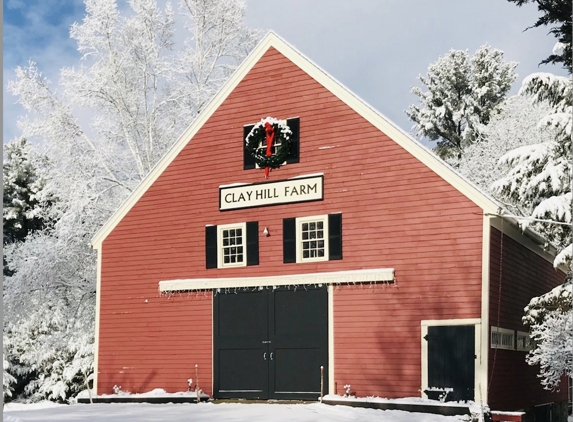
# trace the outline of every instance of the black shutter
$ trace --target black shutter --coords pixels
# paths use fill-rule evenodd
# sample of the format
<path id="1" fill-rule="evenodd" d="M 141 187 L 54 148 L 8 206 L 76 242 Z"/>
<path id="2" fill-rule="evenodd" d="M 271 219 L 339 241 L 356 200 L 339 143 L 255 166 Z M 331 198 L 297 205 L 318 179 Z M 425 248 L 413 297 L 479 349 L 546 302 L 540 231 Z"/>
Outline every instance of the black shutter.
<path id="1" fill-rule="evenodd" d="M 331 214 L 328 216 L 329 232 L 329 260 L 342 260 L 342 214 L 338 213 L 339 214 Z"/>
<path id="2" fill-rule="evenodd" d="M 244 170 L 251 169 L 255 169 L 256 167 L 254 158 L 249 152 L 246 147 L 245 140 L 247 136 L 250 132 L 254 126 L 254 125 L 243 126 L 243 136 L 241 144 L 243 148 L 244 154 L 244 167 L 243 165 Z"/>
<path id="3" fill-rule="evenodd" d="M 247 262 L 247 266 L 255 265 L 259 265 L 259 245 L 258 222 L 256 221 L 254 222 L 246 222 L 246 240 Z"/>
<path id="4" fill-rule="evenodd" d="M 296 222 L 295 218 L 288 218 L 283 220 L 283 263 L 296 263 Z"/>
<path id="5" fill-rule="evenodd" d="M 299 136 L 300 118 L 292 118 L 287 120 L 287 124 L 292 132 L 290 150 L 286 160 L 286 164 L 298 163 L 299 159 L 300 141 Z"/>
<path id="6" fill-rule="evenodd" d="M 206 263 L 206 269 L 214 268 L 218 268 L 218 259 L 217 236 L 217 226 L 205 226 L 205 241 Z"/>

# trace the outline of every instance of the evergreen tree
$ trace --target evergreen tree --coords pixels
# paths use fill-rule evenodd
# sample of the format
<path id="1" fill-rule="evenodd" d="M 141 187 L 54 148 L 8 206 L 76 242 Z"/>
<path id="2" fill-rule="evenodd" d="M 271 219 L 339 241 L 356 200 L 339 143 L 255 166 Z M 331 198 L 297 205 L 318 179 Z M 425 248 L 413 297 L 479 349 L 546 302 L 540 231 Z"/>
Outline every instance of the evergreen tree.
<path id="1" fill-rule="evenodd" d="M 555 35 L 558 40 L 558 43 L 552 54 L 541 62 L 543 64 L 552 63 L 554 64 L 561 63 L 571 74 L 572 70 L 572 43 L 573 27 L 572 23 L 573 11 L 573 2 L 570 0 L 507 0 L 521 6 L 528 3 L 536 3 L 539 11 L 543 14 L 535 23 L 532 27 L 548 26 L 553 25 L 549 32 Z"/>
<path id="2" fill-rule="evenodd" d="M 539 365 L 542 384 L 546 389 L 553 389 L 558 386 L 562 376 L 571 376 L 573 372 L 573 361 L 571 353 L 573 342 L 573 333 L 571 325 L 573 318 L 571 277 L 573 248 L 572 243 L 572 166 L 571 162 L 572 142 L 573 85 L 570 79 L 545 73 L 532 74 L 524 80 L 520 95 L 527 96 L 538 102 L 546 102 L 551 110 L 538 122 L 540 127 L 549 128 L 554 135 L 548 140 L 514 149 L 503 156 L 500 161 L 508 167 L 508 171 L 494 186 L 498 193 L 506 197 L 530 206 L 532 210 L 530 217 L 546 221 L 534 223 L 524 220 L 523 227 L 531 224 L 560 249 L 553 265 L 568 270 L 568 278 L 564 284 L 537 298 L 533 298 L 525 310 L 524 323 L 529 326 L 534 348 L 527 356 L 528 364 Z"/>
<path id="3" fill-rule="evenodd" d="M 502 112 L 493 116 L 488 125 L 483 128 L 480 133 L 479 142 L 474 143 L 465 148 L 460 157 L 447 158 L 446 161 L 461 174 L 504 205 L 512 213 L 525 216 L 530 214 L 532 210 L 531 205 L 513 197 L 507 197 L 492 188 L 493 183 L 505 175 L 505 169 L 497 163 L 503 155 L 516 148 L 550 141 L 556 137 L 554 131 L 547 128 L 538 126 L 538 121 L 550 112 L 550 106 L 544 102 L 534 102 L 529 98 L 517 95 L 505 100 Z"/>
<path id="4" fill-rule="evenodd" d="M 43 182 L 38 173 L 33 162 L 31 147 L 25 138 L 18 138 L 4 145 L 5 153 L 5 160 L 3 164 L 3 228 L 4 244 L 24 240 L 27 235 L 33 231 L 40 230 L 44 227 L 44 221 L 38 216 L 39 212 L 38 208 L 39 202 L 37 195 L 42 188 Z"/>
<path id="5" fill-rule="evenodd" d="M 503 52 L 484 44 L 471 58 L 468 51 L 453 50 L 428 67 L 428 75 L 418 77 L 427 88 L 425 92 L 418 87 L 412 88 L 412 93 L 420 97 L 421 105 L 411 105 L 405 113 L 416 123 L 414 127 L 417 136 L 426 137 L 433 141 L 437 141 L 436 153 L 443 158 L 460 155 L 465 148 L 478 140 L 480 131 L 483 125 L 487 125 L 493 116 L 501 111 L 501 106 L 511 85 L 517 76 L 514 71 L 517 65 L 513 62 L 504 62 Z"/>
<path id="6" fill-rule="evenodd" d="M 514 149 L 503 156 L 499 161 L 508 168 L 505 175 L 493 185 L 495 190 L 506 197 L 530 206 L 532 210 L 530 217 L 563 223 L 564 224 L 536 223 L 536 228 L 542 232 L 548 240 L 557 246 L 561 251 L 555 262 L 555 266 L 561 265 L 569 267 L 571 263 L 571 209 L 572 201 L 571 194 L 572 172 L 571 159 L 572 145 L 571 140 L 572 108 L 572 83 L 570 79 L 546 73 L 537 73 L 525 78 L 520 94 L 531 98 L 537 102 L 546 102 L 550 107 L 550 111 L 539 121 L 538 126 L 552 130 L 553 135 L 550 139 Z"/>
<path id="7" fill-rule="evenodd" d="M 41 216 L 39 197 L 38 195 L 43 186 L 43 180 L 38 173 L 31 148 L 27 140 L 22 137 L 14 140 L 4 145 L 5 159 L 3 165 L 3 244 L 6 245 L 18 241 L 22 241 L 32 232 L 43 229 L 46 225 L 44 220 Z M 3 276 L 14 274 L 8 268 L 4 258 Z"/>
<path id="8" fill-rule="evenodd" d="M 571 164 L 572 144 L 573 83 L 570 79 L 546 73 L 532 74 L 524 80 L 520 94 L 531 97 L 537 102 L 547 102 L 552 108 L 539 122 L 540 127 L 551 128 L 555 135 L 552 139 L 515 149 L 502 157 L 500 162 L 508 166 L 509 170 L 503 178 L 494 184 L 494 189 L 507 197 L 530 205 L 532 209 L 531 217 L 546 220 L 547 223 L 531 223 L 561 250 L 553 261 L 555 266 L 566 270 L 568 274 L 564 284 L 539 297 L 533 298 L 525 309 L 524 324 L 529 326 L 534 347 L 526 358 L 529 365 L 539 365 L 541 382 L 546 389 L 557 389 L 563 376 L 573 377 L 573 308 L 572 263 L 573 259 L 572 230 L 572 168 Z M 561 63 L 571 74 L 572 68 L 573 3 L 569 0 L 508 0 L 521 6 L 527 3 L 536 3 L 542 15 L 532 27 L 551 26 L 550 33 L 554 34 L 558 41 L 550 55 L 540 63 Z"/>

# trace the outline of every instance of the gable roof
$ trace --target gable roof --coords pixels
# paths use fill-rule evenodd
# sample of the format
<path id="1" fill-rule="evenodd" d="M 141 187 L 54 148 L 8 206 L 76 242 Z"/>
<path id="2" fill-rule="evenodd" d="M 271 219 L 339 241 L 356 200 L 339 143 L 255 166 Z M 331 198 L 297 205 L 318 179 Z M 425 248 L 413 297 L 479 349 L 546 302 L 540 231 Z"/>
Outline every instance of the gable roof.
<path id="1" fill-rule="evenodd" d="M 502 205 L 481 191 L 477 187 L 455 172 L 451 167 L 380 113 L 367 104 L 339 82 L 303 55 L 273 32 L 269 32 L 248 56 L 229 79 L 177 141 L 98 232 L 94 236 L 91 242 L 93 247 L 98 249 L 109 234 L 190 141 L 266 52 L 272 47 L 291 61 L 353 110 L 381 131 L 432 170 L 488 214 L 497 214 Z"/>

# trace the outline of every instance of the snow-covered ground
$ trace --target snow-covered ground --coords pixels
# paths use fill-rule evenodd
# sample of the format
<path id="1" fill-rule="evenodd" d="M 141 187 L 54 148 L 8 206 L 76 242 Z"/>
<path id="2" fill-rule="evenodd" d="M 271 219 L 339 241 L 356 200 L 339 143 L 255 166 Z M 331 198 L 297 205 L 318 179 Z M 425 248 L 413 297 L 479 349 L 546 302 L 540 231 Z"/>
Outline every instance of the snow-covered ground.
<path id="1" fill-rule="evenodd" d="M 318 403 L 304 404 L 263 403 L 245 404 L 230 403 L 170 404 L 125 403 L 58 405 L 48 402 L 33 404 L 17 404 L 9 403 L 4 407 L 3 418 L 4 422 L 49 422 L 53 421 L 80 422 L 154 422 L 162 421 L 173 422 L 209 422 L 218 421 L 279 422 L 283 421 L 328 422 L 360 421 L 365 422 L 457 422 L 465 420 L 462 416 L 446 416 L 391 410 L 383 410 L 356 408 L 345 406 L 332 406 Z"/>

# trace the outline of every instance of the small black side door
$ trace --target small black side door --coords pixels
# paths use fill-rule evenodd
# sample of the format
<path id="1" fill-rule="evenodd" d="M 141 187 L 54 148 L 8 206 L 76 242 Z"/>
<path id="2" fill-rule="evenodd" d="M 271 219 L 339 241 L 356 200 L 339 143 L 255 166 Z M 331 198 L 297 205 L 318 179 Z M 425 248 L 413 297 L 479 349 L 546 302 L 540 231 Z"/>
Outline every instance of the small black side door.
<path id="1" fill-rule="evenodd" d="M 475 325 L 461 326 L 429 326 L 426 338 L 428 345 L 428 387 L 447 388 L 454 389 L 446 397 L 446 401 L 474 400 L 475 394 Z"/>

